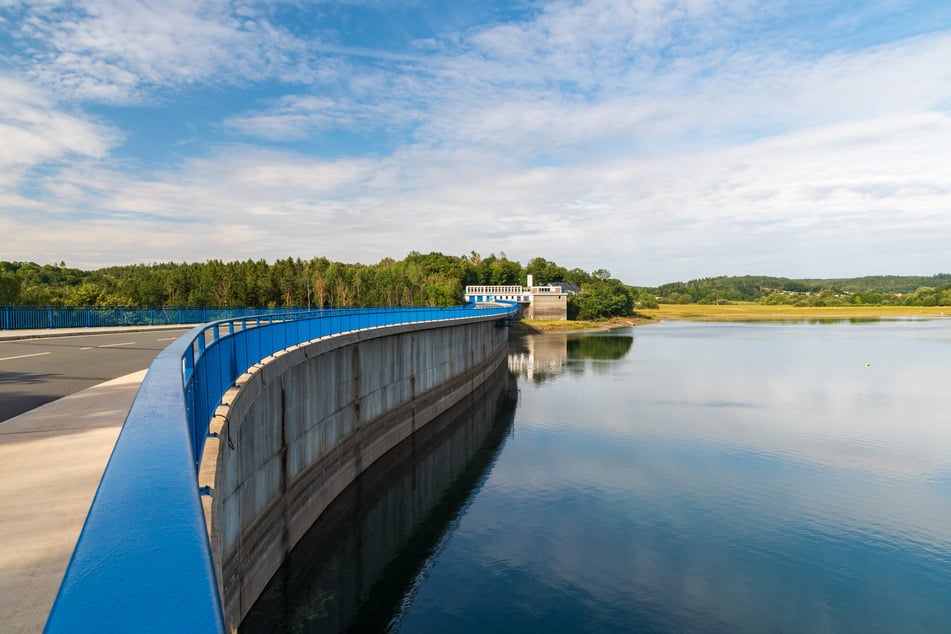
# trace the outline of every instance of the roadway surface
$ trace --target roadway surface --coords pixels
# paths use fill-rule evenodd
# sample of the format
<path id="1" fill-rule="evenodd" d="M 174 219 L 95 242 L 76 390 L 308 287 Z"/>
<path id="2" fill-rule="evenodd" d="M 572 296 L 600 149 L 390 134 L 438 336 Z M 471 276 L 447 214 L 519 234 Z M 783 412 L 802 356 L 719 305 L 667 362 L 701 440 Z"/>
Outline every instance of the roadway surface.
<path id="1" fill-rule="evenodd" d="M 105 466 L 138 387 L 155 355 L 192 326 L 158 326 L 141 328 L 117 328 L 20 331 L 0 330 L 0 531 L 0 632 L 14 634 L 38 634 L 43 628 Z"/>
<path id="2" fill-rule="evenodd" d="M 34 339 L 0 340 L 0 421 L 4 421 L 47 403 L 111 379 L 148 368 L 156 354 L 194 326 L 185 326 L 177 329 L 159 329 L 103 334 L 75 334 L 59 336 L 46 336 Z"/>

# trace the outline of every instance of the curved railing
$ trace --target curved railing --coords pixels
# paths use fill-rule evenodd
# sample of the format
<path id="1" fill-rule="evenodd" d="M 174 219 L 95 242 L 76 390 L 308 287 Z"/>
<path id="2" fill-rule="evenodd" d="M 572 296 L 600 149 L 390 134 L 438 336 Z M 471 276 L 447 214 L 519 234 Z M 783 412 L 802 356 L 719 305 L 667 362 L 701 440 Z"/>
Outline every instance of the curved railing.
<path id="1" fill-rule="evenodd" d="M 224 625 L 196 475 L 211 416 L 225 392 L 244 371 L 276 352 L 317 338 L 375 327 L 481 317 L 511 318 L 517 308 L 513 304 L 499 307 L 418 308 L 326 310 L 224 320 L 195 327 L 160 353 L 154 360 L 131 407 L 96 494 L 46 625 L 47 632 L 70 632 L 85 629 L 102 632 L 155 631 L 224 632 Z"/>

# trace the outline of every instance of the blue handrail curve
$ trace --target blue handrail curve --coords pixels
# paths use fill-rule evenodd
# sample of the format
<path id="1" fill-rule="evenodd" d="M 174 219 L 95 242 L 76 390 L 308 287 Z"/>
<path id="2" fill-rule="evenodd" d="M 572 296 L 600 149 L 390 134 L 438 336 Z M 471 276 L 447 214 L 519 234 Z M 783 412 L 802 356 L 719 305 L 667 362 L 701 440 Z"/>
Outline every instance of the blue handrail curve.
<path id="1" fill-rule="evenodd" d="M 320 310 L 229 319 L 196 326 L 157 355 L 135 397 L 99 486 L 46 625 L 46 632 L 72 632 L 82 628 L 99 632 L 154 631 L 224 632 L 224 623 L 197 481 L 197 470 L 211 417 L 226 390 L 250 367 L 278 351 L 325 336 L 375 327 L 482 316 L 504 318 L 514 315 L 515 304 L 497 307 L 358 309 Z"/>

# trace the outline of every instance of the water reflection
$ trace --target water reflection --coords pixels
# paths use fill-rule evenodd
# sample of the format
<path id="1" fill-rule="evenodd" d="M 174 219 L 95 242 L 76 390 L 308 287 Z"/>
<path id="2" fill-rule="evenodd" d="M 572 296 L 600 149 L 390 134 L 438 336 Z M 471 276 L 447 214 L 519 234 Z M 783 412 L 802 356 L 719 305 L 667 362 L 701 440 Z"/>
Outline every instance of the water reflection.
<path id="1" fill-rule="evenodd" d="M 517 434 L 507 443 L 484 486 L 417 588 L 399 623 L 404 631 L 501 632 L 533 631 L 626 632 L 951 632 L 951 426 L 940 403 L 947 384 L 951 323 L 889 322 L 853 324 L 666 324 L 636 330 L 637 344 L 615 361 L 570 356 L 566 340 L 563 359 L 543 382 L 521 374 Z M 515 360 L 524 359 L 534 342 L 526 341 Z"/>
<path id="2" fill-rule="evenodd" d="M 240 632 L 306 632 L 379 631 L 388 628 L 413 582 L 476 491 L 512 427 L 517 396 L 515 379 L 502 365 L 496 375 L 458 405 L 413 435 L 377 462 L 334 501 L 290 555 L 242 623 Z"/>
<path id="3" fill-rule="evenodd" d="M 814 325 L 825 324 L 862 324 L 888 322 L 918 322 L 944 318 L 944 313 L 937 316 L 930 315 L 924 316 L 870 316 L 848 317 L 830 317 L 795 319 L 772 319 L 765 321 L 761 319 L 747 319 L 739 318 L 719 323 L 774 324 L 794 325 L 801 324 L 810 324 Z"/>
<path id="4" fill-rule="evenodd" d="M 630 351 L 633 341 L 633 336 L 616 332 L 568 336 L 567 342 L 568 358 L 577 359 L 610 360 L 619 360 L 625 357 Z"/>
<path id="5" fill-rule="evenodd" d="M 547 333 L 539 335 L 512 335 L 509 347 L 509 368 L 513 373 L 534 383 L 542 383 L 552 380 L 565 373 L 581 375 L 588 371 L 601 372 L 604 368 L 597 362 L 621 360 L 630 352 L 634 339 L 629 329 L 619 329 L 613 331 L 590 333 Z"/>
<path id="6" fill-rule="evenodd" d="M 337 520 L 347 537 L 313 537 L 335 551 L 283 572 L 287 592 L 268 598 L 288 615 L 260 621 L 259 630 L 357 629 L 468 633 L 541 631 L 620 632 L 951 632 L 951 425 L 941 403 L 948 382 L 951 321 L 891 322 L 798 324 L 663 324 L 609 333 L 541 335 L 512 339 L 509 363 L 519 379 L 517 434 L 509 408 L 487 433 L 477 456 L 457 459 L 451 449 L 397 478 L 393 496 L 367 483 Z M 428 493 L 429 468 L 448 469 L 442 494 Z M 351 521 L 346 515 L 371 506 L 368 519 Z"/>

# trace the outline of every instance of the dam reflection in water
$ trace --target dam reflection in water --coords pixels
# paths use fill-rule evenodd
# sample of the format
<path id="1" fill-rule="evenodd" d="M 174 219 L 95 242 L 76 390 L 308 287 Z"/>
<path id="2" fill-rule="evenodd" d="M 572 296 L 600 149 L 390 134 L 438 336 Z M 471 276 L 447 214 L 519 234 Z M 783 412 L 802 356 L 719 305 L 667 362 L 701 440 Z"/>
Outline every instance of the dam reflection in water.
<path id="1" fill-rule="evenodd" d="M 517 392 L 515 377 L 503 366 L 482 387 L 381 458 L 338 497 L 293 550 L 240 626 L 240 632 L 303 632 L 378 631 L 386 629 L 401 610 L 401 604 L 423 567 L 452 529 L 453 523 L 480 486 L 513 426 Z"/>
<path id="2" fill-rule="evenodd" d="M 384 471 L 355 494 L 360 502 L 341 502 L 343 513 L 326 518 L 344 537 L 314 537 L 333 552 L 288 565 L 280 580 L 289 591 L 270 591 L 271 616 L 255 613 L 257 631 L 392 630 L 410 632 L 951 632 L 951 432 L 941 398 L 947 387 L 951 320 L 816 324 L 669 323 L 602 333 L 528 336 L 512 339 L 506 376 L 518 379 L 518 411 L 511 398 L 499 418 L 490 410 L 450 427 L 461 439 L 446 449 L 424 450 L 418 436 L 416 456 L 431 456 L 403 471 Z"/>
<path id="3" fill-rule="evenodd" d="M 592 333 L 547 333 L 542 336 L 511 337 L 509 344 L 509 369 L 521 378 L 537 384 L 552 380 L 565 373 L 576 376 L 581 376 L 588 372 L 596 374 L 600 371 L 610 371 L 612 366 L 609 362 L 623 359 L 631 350 L 634 337 L 623 331 L 611 331 Z"/>

